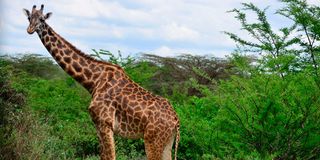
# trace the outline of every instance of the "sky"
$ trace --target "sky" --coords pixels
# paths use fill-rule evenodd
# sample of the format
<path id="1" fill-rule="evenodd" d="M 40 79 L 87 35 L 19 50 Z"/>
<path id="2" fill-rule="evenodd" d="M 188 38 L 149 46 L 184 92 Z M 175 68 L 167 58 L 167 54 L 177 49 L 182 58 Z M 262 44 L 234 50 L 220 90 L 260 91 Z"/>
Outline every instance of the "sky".
<path id="1" fill-rule="evenodd" d="M 148 53 L 163 56 L 176 56 L 183 53 L 198 55 L 207 55 L 217 57 L 223 57 L 230 54 L 235 48 L 235 43 L 226 36 L 222 31 L 227 31 L 239 34 L 242 37 L 249 38 L 247 34 L 240 30 L 241 26 L 232 13 L 226 13 L 234 8 L 241 8 L 241 2 L 252 2 L 262 9 L 269 6 L 268 13 L 268 17 L 273 27 L 278 28 L 290 25 L 291 21 L 278 15 L 274 15 L 275 11 L 284 5 L 276 0 L 225 0 L 221 1 L 215 0 L 126 0 L 70 0 L 66 1 L 60 0 L 0 0 L 0 54 L 34 53 L 46 56 L 51 56 L 44 47 L 36 34 L 30 35 L 25 31 L 29 23 L 26 16 L 22 13 L 22 7 L 30 10 L 34 4 L 39 8 L 41 4 L 44 4 L 44 13 L 51 12 L 54 14 L 46 22 L 58 33 L 67 40 L 73 44 L 79 49 L 89 54 L 93 53 L 91 49 L 104 49 L 115 53 L 119 50 L 126 55 L 134 55 L 142 53 Z M 320 5 L 320 0 L 308 0 L 309 4 Z"/>

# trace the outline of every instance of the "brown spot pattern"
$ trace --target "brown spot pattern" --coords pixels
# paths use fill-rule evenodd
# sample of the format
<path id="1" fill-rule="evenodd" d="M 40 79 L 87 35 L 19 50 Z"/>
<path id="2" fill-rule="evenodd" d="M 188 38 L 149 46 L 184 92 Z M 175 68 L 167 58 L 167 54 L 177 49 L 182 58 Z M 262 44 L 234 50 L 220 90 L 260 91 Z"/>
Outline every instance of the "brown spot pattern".
<path id="1" fill-rule="evenodd" d="M 72 65 L 76 72 L 81 72 L 82 71 L 82 67 L 76 62 L 73 62 Z"/>

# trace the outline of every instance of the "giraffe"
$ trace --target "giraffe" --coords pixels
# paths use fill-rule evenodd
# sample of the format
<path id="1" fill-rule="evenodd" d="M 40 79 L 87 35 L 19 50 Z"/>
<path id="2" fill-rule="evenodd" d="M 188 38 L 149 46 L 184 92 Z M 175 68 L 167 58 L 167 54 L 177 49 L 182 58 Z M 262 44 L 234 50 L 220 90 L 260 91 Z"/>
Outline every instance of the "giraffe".
<path id="1" fill-rule="evenodd" d="M 174 159 L 177 159 L 177 152 L 180 135 L 180 126 L 178 117 L 168 100 L 159 96 L 153 94 L 138 85 L 129 78 L 121 67 L 113 64 L 97 60 L 85 54 L 70 43 L 53 30 L 45 21 L 53 14 L 50 12 L 43 15 L 43 3 L 38 11 L 35 4 L 31 12 L 25 8 L 23 10 L 29 21 L 29 25 L 26 31 L 30 34 L 37 33 L 41 41 L 45 47 L 62 69 L 66 72 L 84 87 L 91 95 L 92 99 L 88 109 L 95 126 L 99 140 L 100 155 L 100 159 L 107 160 L 116 158 L 114 136 L 115 134 L 131 139 L 143 138 L 147 157 L 147 159 L 153 160 L 166 159 L 172 159 L 171 149 L 176 138 Z"/>

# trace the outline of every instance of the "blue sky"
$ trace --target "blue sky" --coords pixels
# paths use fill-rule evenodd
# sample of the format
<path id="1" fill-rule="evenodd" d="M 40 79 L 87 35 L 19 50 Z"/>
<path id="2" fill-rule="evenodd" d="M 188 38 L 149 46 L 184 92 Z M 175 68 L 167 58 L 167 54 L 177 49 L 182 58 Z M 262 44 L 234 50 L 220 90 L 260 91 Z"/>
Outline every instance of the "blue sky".
<path id="1" fill-rule="evenodd" d="M 228 31 L 237 33 L 243 37 L 249 38 L 245 33 L 239 30 L 240 25 L 231 13 L 225 13 L 229 10 L 241 7 L 240 2 L 252 2 L 262 8 L 270 6 L 268 14 L 272 25 L 278 28 L 289 25 L 290 21 L 282 17 L 273 15 L 276 9 L 280 8 L 282 4 L 276 0 L 225 0 L 221 1 L 213 0 L 136 0 L 120 0 L 116 1 L 106 0 L 70 0 L 66 1 L 60 0 L 1 0 L 0 3 L 0 53 L 38 53 L 46 56 L 50 56 L 43 46 L 36 34 L 31 35 L 27 34 L 26 29 L 28 25 L 27 19 L 22 12 L 22 8 L 30 9 L 35 3 L 38 7 L 42 4 L 45 4 L 44 12 L 53 12 L 52 16 L 47 22 L 54 30 L 81 50 L 90 54 L 92 48 L 109 50 L 113 52 L 120 50 L 125 54 L 134 55 L 138 53 L 150 53 L 165 56 L 173 56 L 184 53 L 222 57 L 231 53 L 236 46 L 227 36 L 221 33 L 221 31 Z M 309 3 L 319 5 L 320 0 L 308 0 Z"/>

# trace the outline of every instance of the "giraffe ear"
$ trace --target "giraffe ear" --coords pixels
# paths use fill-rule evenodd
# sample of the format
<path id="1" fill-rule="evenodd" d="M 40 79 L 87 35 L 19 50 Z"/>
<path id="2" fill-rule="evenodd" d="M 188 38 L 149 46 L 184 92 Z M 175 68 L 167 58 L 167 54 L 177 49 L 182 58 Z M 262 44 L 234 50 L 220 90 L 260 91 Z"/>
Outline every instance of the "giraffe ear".
<path id="1" fill-rule="evenodd" d="M 48 12 L 50 13 L 45 14 L 44 18 L 45 20 L 51 17 L 52 13 L 53 12 Z"/>
<path id="2" fill-rule="evenodd" d="M 29 10 L 25 9 L 23 9 L 23 13 L 28 17 L 30 17 L 30 13 Z"/>

